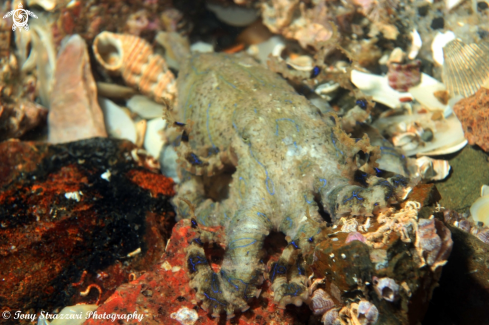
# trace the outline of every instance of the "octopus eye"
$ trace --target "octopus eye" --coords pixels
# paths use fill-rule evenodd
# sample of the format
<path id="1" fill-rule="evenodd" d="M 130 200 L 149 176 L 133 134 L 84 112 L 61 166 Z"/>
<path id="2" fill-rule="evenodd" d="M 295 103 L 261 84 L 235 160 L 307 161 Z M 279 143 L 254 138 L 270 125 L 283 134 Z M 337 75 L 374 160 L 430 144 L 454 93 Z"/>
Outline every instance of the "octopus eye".
<path id="1" fill-rule="evenodd" d="M 248 143 L 249 143 L 250 139 L 247 137 L 242 137 L 243 142 Z"/>

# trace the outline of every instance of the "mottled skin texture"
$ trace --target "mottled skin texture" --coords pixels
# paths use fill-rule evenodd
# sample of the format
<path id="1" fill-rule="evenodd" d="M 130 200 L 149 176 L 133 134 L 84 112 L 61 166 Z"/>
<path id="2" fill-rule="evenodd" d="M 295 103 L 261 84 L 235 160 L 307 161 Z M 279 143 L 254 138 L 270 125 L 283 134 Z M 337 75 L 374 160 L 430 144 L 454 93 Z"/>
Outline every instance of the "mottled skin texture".
<path id="1" fill-rule="evenodd" d="M 194 218 L 196 227 L 224 226 L 226 234 L 226 247 L 224 260 L 218 273 L 214 273 L 205 257 L 202 240 L 197 240 L 188 250 L 188 267 L 192 280 L 190 285 L 197 290 L 204 307 L 216 315 L 224 311 L 231 315 L 238 309 L 247 310 L 247 300 L 260 293 L 255 287 L 262 283 L 265 266 L 261 260 L 263 241 L 270 231 L 279 231 L 285 234 L 289 244 L 284 250 L 278 263 L 272 265 L 268 271 L 275 299 L 281 306 L 291 303 L 299 305 L 308 298 L 302 252 L 313 246 L 314 238 L 325 224 L 318 212 L 318 202 L 332 217 L 333 221 L 346 214 L 358 215 L 369 214 L 405 193 L 406 179 L 397 176 L 387 180 L 363 173 L 363 186 L 353 180 L 353 172 L 359 169 L 373 173 L 374 159 L 365 164 L 356 153 L 363 149 L 366 155 L 375 156 L 377 151 L 369 143 L 368 138 L 352 139 L 340 129 L 338 117 L 334 115 L 321 116 L 316 108 L 304 97 L 299 95 L 279 76 L 265 69 L 250 58 L 215 54 L 202 54 L 192 57 L 179 73 L 178 84 L 179 101 L 173 116 L 175 121 L 187 123 L 185 127 L 178 128 L 183 139 L 176 148 L 181 168 L 182 183 L 174 200 L 179 218 Z M 221 196 L 210 199 L 211 188 Z M 232 178 L 224 175 L 235 167 Z"/>

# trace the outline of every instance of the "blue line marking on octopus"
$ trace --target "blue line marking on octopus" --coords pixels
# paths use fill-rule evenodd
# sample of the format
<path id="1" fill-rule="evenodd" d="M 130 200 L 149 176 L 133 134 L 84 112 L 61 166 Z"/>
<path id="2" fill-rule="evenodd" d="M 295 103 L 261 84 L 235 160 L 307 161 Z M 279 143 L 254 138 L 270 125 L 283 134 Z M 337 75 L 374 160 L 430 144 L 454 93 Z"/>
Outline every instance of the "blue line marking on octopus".
<path id="1" fill-rule="evenodd" d="M 287 118 L 278 118 L 280 119 L 276 119 L 276 133 L 275 133 L 278 137 L 279 127 L 278 122 L 281 121 L 287 121 L 295 124 L 297 131 L 298 133 L 300 129 L 299 130 L 299 126 L 293 119 Z"/>

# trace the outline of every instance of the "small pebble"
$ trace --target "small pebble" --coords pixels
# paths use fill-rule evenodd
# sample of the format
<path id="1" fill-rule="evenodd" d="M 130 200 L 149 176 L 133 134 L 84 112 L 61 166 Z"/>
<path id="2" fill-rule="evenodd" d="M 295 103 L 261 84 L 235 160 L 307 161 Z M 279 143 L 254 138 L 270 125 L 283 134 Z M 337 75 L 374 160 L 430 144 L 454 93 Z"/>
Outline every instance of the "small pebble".
<path id="1" fill-rule="evenodd" d="M 433 29 L 443 29 L 444 27 L 444 18 L 442 17 L 437 17 L 432 20 L 431 27 Z"/>
<path id="2" fill-rule="evenodd" d="M 477 7 L 478 11 L 482 12 L 482 11 L 486 10 L 489 6 L 486 2 L 482 1 L 477 3 Z"/>
<path id="3" fill-rule="evenodd" d="M 429 5 L 424 5 L 426 6 L 422 6 L 418 8 L 418 14 L 423 17 L 427 15 L 430 7 Z"/>

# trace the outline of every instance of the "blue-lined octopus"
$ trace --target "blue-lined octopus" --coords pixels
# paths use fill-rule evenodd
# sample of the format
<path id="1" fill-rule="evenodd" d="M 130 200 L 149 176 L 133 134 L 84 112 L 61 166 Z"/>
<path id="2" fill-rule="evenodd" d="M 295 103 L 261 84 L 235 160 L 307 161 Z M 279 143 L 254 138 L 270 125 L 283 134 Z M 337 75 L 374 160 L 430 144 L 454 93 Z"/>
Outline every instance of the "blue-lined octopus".
<path id="1" fill-rule="evenodd" d="M 313 247 L 315 238 L 326 224 L 319 211 L 324 210 L 334 223 L 346 215 L 368 215 L 404 197 L 409 187 L 408 180 L 398 174 L 384 179 L 375 163 L 380 154 L 378 147 L 371 146 L 368 137 L 351 138 L 341 129 L 340 120 L 334 113 L 323 115 L 280 76 L 266 69 L 249 57 L 223 54 L 199 54 L 191 57 L 179 72 L 178 83 L 179 100 L 177 106 L 166 117 L 173 125 L 175 149 L 178 155 L 181 183 L 174 201 L 178 219 L 191 218 L 193 226 L 202 229 L 202 237 L 194 239 L 187 253 L 187 265 L 192 279 L 190 284 L 203 302 L 202 306 L 216 316 L 224 311 L 231 318 L 236 310 L 247 310 L 249 298 L 259 295 L 264 272 L 271 282 L 275 301 L 282 307 L 291 303 L 300 305 L 310 297 L 303 253 Z M 211 226 L 223 226 L 226 234 L 224 259 L 219 271 L 215 272 L 206 257 L 203 244 L 214 240 L 206 228 Z M 272 231 L 279 231 L 285 234 L 288 243 L 278 261 L 267 268 L 263 262 L 263 240 Z"/>

